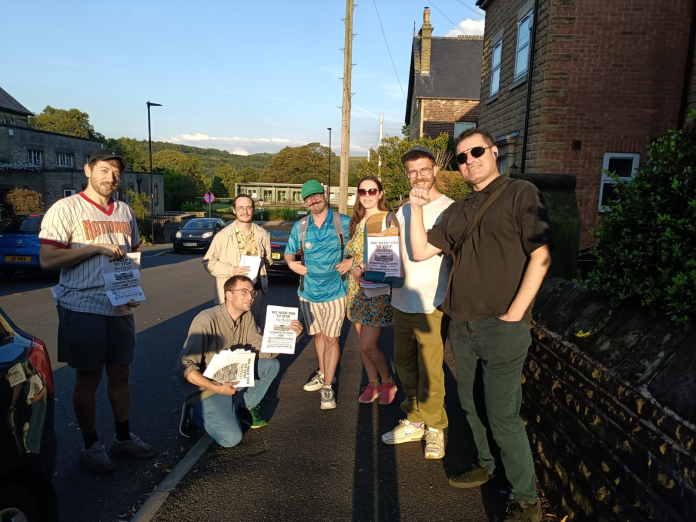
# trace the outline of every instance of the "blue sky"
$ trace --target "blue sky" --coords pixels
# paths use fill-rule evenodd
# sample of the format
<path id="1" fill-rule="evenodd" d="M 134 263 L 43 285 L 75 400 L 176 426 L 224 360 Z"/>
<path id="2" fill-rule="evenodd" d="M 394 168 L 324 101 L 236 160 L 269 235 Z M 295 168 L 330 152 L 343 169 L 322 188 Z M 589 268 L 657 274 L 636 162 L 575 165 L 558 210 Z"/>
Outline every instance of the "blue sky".
<path id="1" fill-rule="evenodd" d="M 0 35 L 0 85 L 31 111 L 39 114 L 47 104 L 62 109 L 78 108 L 88 113 L 95 129 L 108 137 L 147 138 L 147 100 L 164 105 L 152 109 L 152 139 L 222 149 L 241 154 L 276 152 L 285 146 L 297 146 L 314 141 L 328 145 L 328 127 L 332 127 L 332 149 L 340 152 L 343 61 L 345 0 L 313 0 L 240 2 L 236 0 L 165 1 L 153 0 L 106 2 L 66 0 L 60 1 L 5 2 Z M 404 119 L 413 27 L 421 28 L 425 3 L 411 0 L 362 0 L 354 10 L 351 155 L 363 155 L 378 142 L 379 114 L 384 112 L 384 136 L 400 135 Z M 440 0 L 430 5 L 434 37 L 458 34 L 483 34 L 484 13 L 475 7 L 475 0 Z M 375 2 L 396 69 L 395 73 L 378 19 Z"/>

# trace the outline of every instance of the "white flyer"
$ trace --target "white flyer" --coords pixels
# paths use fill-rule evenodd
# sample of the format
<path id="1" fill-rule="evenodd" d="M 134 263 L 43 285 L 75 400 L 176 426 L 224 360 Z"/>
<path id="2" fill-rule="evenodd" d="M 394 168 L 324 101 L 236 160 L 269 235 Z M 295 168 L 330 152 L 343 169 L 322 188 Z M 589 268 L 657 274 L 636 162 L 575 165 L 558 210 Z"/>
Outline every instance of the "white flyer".
<path id="1" fill-rule="evenodd" d="M 262 258 L 254 256 L 242 255 L 240 259 L 240 266 L 249 266 L 249 271 L 247 276 L 252 279 L 252 283 L 256 284 L 260 267 L 261 265 Z"/>
<path id="2" fill-rule="evenodd" d="M 222 384 L 238 381 L 236 388 L 250 387 L 254 387 L 254 363 L 257 352 L 241 349 L 237 349 L 233 351 L 228 349 L 215 354 L 203 374 L 206 377 Z"/>
<path id="3" fill-rule="evenodd" d="M 261 349 L 261 353 L 290 354 L 294 354 L 296 342 L 297 334 L 289 328 L 290 322 L 298 319 L 299 308 L 269 305 L 267 308 L 264 332 Z"/>
<path id="4" fill-rule="evenodd" d="M 383 237 L 371 237 L 367 236 L 367 271 L 373 271 L 384 272 L 387 277 L 402 277 L 399 242 L 399 236 Z"/>
<path id="5" fill-rule="evenodd" d="M 391 289 L 388 284 L 378 283 L 360 283 L 360 286 L 363 290 L 367 298 L 371 298 L 376 297 L 383 295 L 391 295 Z"/>
<path id="6" fill-rule="evenodd" d="M 146 299 L 140 285 L 141 281 L 140 267 L 141 253 L 138 252 L 134 253 L 129 253 L 119 260 L 111 260 L 106 256 L 102 256 L 102 266 L 105 283 L 105 292 L 113 306 L 118 306 L 123 305 L 132 300 L 139 301 L 143 301 Z"/>

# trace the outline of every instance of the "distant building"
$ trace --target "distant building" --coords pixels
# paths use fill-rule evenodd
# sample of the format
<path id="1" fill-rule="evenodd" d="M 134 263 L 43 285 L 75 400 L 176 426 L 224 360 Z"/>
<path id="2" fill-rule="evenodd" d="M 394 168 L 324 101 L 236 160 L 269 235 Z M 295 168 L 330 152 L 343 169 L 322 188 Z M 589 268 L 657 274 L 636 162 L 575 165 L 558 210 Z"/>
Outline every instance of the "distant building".
<path id="1" fill-rule="evenodd" d="M 0 87 L 0 204 L 4 204 L 7 193 L 16 188 L 26 188 L 40 193 L 47 208 L 60 199 L 82 191 L 87 185 L 88 181 L 83 169 L 91 153 L 103 147 L 102 143 L 98 141 L 30 128 L 27 120 L 32 113 Z M 126 171 L 123 176 L 116 197 L 129 203 L 126 191 L 150 193 L 150 174 Z M 154 214 L 164 214 L 164 180 L 162 174 L 153 173 Z M 3 213 L 2 218 L 8 217 Z"/>
<path id="2" fill-rule="evenodd" d="M 265 203 L 273 205 L 304 205 L 301 195 L 301 190 L 302 184 L 286 184 L 270 183 L 248 182 L 235 183 L 235 195 L 246 194 L 256 201 L 263 199 Z M 339 186 L 331 186 L 330 205 L 339 205 Z M 357 191 L 357 187 L 348 187 L 348 200 L 347 205 L 350 207 L 354 206 L 356 199 Z"/>

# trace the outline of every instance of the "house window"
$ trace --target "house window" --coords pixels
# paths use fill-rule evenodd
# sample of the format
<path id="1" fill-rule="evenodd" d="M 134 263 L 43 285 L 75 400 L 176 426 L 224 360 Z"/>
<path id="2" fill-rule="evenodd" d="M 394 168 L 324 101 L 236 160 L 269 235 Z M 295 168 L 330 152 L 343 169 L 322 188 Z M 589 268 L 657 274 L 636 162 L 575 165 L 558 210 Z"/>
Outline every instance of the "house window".
<path id="1" fill-rule="evenodd" d="M 60 167 L 72 167 L 74 162 L 74 157 L 72 154 L 64 153 L 57 153 L 57 165 Z"/>
<path id="2" fill-rule="evenodd" d="M 494 45 L 492 54 L 491 71 L 491 83 L 490 96 L 494 95 L 498 92 L 499 88 L 501 65 L 502 43 L 502 38 Z"/>
<path id="3" fill-rule="evenodd" d="M 64 188 L 63 191 L 63 196 L 64 198 L 67 197 L 74 195 L 76 192 L 76 190 L 71 188 Z"/>
<path id="4" fill-rule="evenodd" d="M 43 165 L 42 164 L 42 151 L 36 150 L 29 150 L 27 151 L 28 155 L 28 163 L 32 165 L 39 166 Z"/>
<path id="5" fill-rule="evenodd" d="M 476 128 L 476 123 L 468 122 L 456 122 L 454 125 L 454 135 L 455 139 L 464 131 L 469 129 Z"/>
<path id="6" fill-rule="evenodd" d="M 498 172 L 502 174 L 504 174 L 508 167 L 508 164 L 509 160 L 508 156 L 503 156 L 498 158 L 497 162 Z"/>
<path id="7" fill-rule="evenodd" d="M 516 51 L 515 72 L 514 79 L 517 80 L 527 74 L 529 59 L 529 55 L 531 36 L 531 31 L 533 19 L 533 11 L 531 10 L 521 18 L 518 25 L 517 46 Z"/>
<path id="8" fill-rule="evenodd" d="M 287 197 L 285 189 L 281 191 L 278 191 L 278 201 L 281 202 L 285 202 Z"/>
<path id="9" fill-rule="evenodd" d="M 603 170 L 609 171 L 618 175 L 622 181 L 630 181 L 635 175 L 639 160 L 639 153 L 604 153 Z M 613 189 L 615 181 L 604 173 L 602 173 L 602 180 L 600 188 L 599 203 L 599 211 L 609 210 L 608 202 L 615 196 Z"/>

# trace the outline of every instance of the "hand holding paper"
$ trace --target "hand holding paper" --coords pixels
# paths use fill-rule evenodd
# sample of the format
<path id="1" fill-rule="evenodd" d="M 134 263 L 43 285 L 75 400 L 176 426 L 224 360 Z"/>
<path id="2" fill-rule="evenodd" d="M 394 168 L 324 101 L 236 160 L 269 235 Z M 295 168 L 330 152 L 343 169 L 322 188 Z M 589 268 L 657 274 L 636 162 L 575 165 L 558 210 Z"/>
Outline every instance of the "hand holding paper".
<path id="1" fill-rule="evenodd" d="M 240 267 L 249 267 L 249 271 L 245 275 L 252 279 L 252 283 L 256 284 L 262 259 L 261 257 L 242 255 L 240 261 Z"/>

